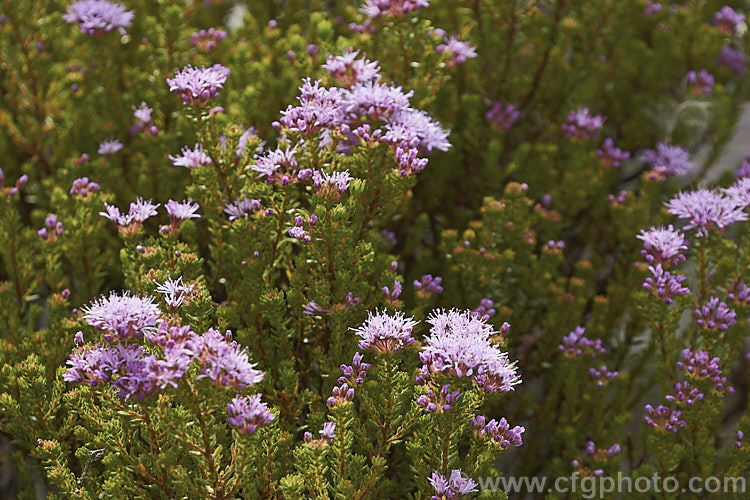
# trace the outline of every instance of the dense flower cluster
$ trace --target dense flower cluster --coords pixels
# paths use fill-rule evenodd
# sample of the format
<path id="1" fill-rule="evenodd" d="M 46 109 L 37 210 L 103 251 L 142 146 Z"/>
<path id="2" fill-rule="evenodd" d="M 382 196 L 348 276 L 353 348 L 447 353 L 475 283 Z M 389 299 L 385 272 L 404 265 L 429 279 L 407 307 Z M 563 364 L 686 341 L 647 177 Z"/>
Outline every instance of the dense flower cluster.
<path id="1" fill-rule="evenodd" d="M 562 352 L 569 357 L 574 357 L 583 355 L 587 355 L 593 357 L 598 354 L 606 352 L 605 348 L 603 347 L 601 339 L 591 340 L 584 336 L 585 330 L 584 326 L 578 326 L 561 340 L 562 344 L 558 345 L 558 350 Z"/>
<path id="2" fill-rule="evenodd" d="M 121 233 L 126 236 L 136 233 L 140 228 L 144 221 L 153 216 L 157 215 L 157 208 L 161 205 L 153 204 L 150 200 L 146 201 L 139 197 L 136 202 L 131 202 L 128 213 L 122 215 L 118 207 L 104 203 L 106 211 L 98 214 L 113 222 L 119 228 Z"/>
<path id="3" fill-rule="evenodd" d="M 247 218 L 255 212 L 259 211 L 261 208 L 261 204 L 259 200 L 255 199 L 251 199 L 244 197 L 243 199 L 234 201 L 225 206 L 224 211 L 227 214 L 230 221 L 243 218 Z"/>
<path id="4" fill-rule="evenodd" d="M 189 149 L 187 146 L 183 147 L 181 156 L 177 156 L 169 155 L 169 159 L 172 161 L 172 165 L 178 167 L 184 167 L 190 169 L 194 169 L 198 167 L 212 164 L 212 160 L 205 152 L 203 148 L 200 144 L 196 143 L 193 150 Z"/>
<path id="5" fill-rule="evenodd" d="M 614 141 L 610 138 L 606 138 L 603 143 L 601 148 L 596 150 L 596 154 L 600 159 L 603 166 L 607 167 L 618 168 L 622 162 L 628 160 L 630 157 L 630 153 L 619 148 L 614 145 Z"/>
<path id="6" fill-rule="evenodd" d="M 420 373 L 420 380 L 427 380 L 432 373 L 443 373 L 458 377 L 469 377 L 485 392 L 506 392 L 513 389 L 513 386 L 521 382 L 515 364 L 509 361 L 508 354 L 499 350 L 492 342 L 491 337 L 496 333 L 489 324 L 467 311 L 452 310 L 447 312 L 443 310 L 434 310 L 426 321 L 431 324 L 430 335 L 423 340 L 423 349 L 419 356 L 423 364 Z"/>
<path id="7" fill-rule="evenodd" d="M 90 181 L 88 177 L 82 177 L 75 180 L 74 181 L 69 192 L 70 194 L 85 198 L 88 194 L 97 192 L 100 190 L 100 186 L 97 182 Z"/>
<path id="8" fill-rule="evenodd" d="M 427 297 L 436 294 L 442 293 L 444 289 L 441 285 L 443 279 L 439 276 L 433 277 L 430 273 L 422 276 L 421 280 L 414 280 L 413 284 L 417 292 L 420 297 Z"/>
<path id="9" fill-rule="evenodd" d="M 675 297 L 683 296 L 690 293 L 690 289 L 681 285 L 687 278 L 684 274 L 674 275 L 664 269 L 660 263 L 655 266 L 649 266 L 649 270 L 653 276 L 646 277 L 642 286 L 644 290 L 652 293 L 669 305 L 673 302 Z"/>
<path id="10" fill-rule="evenodd" d="M 491 123 L 491 125 L 501 130 L 509 130 L 520 117 L 520 111 L 512 104 L 496 101 L 493 105 L 491 109 L 485 114 L 485 118 Z"/>
<path id="11" fill-rule="evenodd" d="M 368 313 L 368 319 L 359 327 L 352 330 L 360 336 L 359 348 L 383 354 L 392 354 L 405 347 L 413 344 L 415 340 L 412 336 L 413 327 L 418 323 L 414 318 L 406 318 L 402 312 L 396 312 L 392 315 L 382 312 Z"/>
<path id="12" fill-rule="evenodd" d="M 321 66 L 343 87 L 350 88 L 356 84 L 371 81 L 377 81 L 381 78 L 379 65 L 377 61 L 370 61 L 365 58 L 357 59 L 359 52 L 352 49 L 347 49 L 342 55 L 338 56 L 328 55 L 326 63 Z"/>
<path id="13" fill-rule="evenodd" d="M 744 22 L 745 18 L 743 14 L 737 12 L 729 6 L 724 6 L 713 16 L 712 24 L 727 34 L 732 34 L 737 33 L 738 25 Z"/>
<path id="14" fill-rule="evenodd" d="M 612 371 L 608 370 L 606 366 L 602 365 L 598 370 L 592 367 L 589 370 L 590 375 L 595 379 L 598 387 L 604 387 L 605 384 L 618 377 L 619 373 L 618 371 Z"/>
<path id="15" fill-rule="evenodd" d="M 266 403 L 261 402 L 261 396 L 258 394 L 248 397 L 240 396 L 235 397 L 227 406 L 227 422 L 237 428 L 240 432 L 252 434 L 259 428 L 266 426 L 272 422 L 275 416 L 268 408 Z"/>
<path id="16" fill-rule="evenodd" d="M 739 50 L 736 50 L 726 44 L 723 48 L 720 55 L 716 62 L 717 65 L 725 67 L 737 74 L 742 74 L 746 69 L 747 62 L 745 53 Z"/>
<path id="17" fill-rule="evenodd" d="M 708 237 L 710 228 L 723 230 L 736 222 L 747 220 L 748 215 L 739 207 L 734 199 L 723 195 L 715 190 L 700 189 L 689 192 L 680 192 L 665 205 L 670 213 L 689 222 L 684 229 L 696 229 L 698 236 Z"/>
<path id="18" fill-rule="evenodd" d="M 128 293 L 121 295 L 113 294 L 93 302 L 84 312 L 84 321 L 103 333 L 103 343 L 85 345 L 80 331 L 76 338 L 77 349 L 71 353 L 64 379 L 69 382 L 84 383 L 94 386 L 109 382 L 121 397 L 143 399 L 168 386 L 177 387 L 177 381 L 183 376 L 194 361 L 200 365 L 198 379 L 209 378 L 218 387 L 227 387 L 240 391 L 261 381 L 264 374 L 255 369 L 245 350 L 232 340 L 229 331 L 225 336 L 212 329 L 199 336 L 187 326 L 169 326 L 167 322 L 161 320 L 161 313 L 151 297 L 132 296 Z M 152 354 L 134 341 L 142 338 L 157 349 L 157 353 Z M 181 286 L 178 281 L 165 284 L 170 293 Z"/>
<path id="19" fill-rule="evenodd" d="M 38 234 L 40 238 L 48 242 L 52 241 L 63 234 L 63 223 L 57 219 L 57 217 L 54 213 L 45 218 L 44 227 L 38 230 Z"/>
<path id="20" fill-rule="evenodd" d="M 652 173 L 662 177 L 672 175 L 686 175 L 694 169 L 694 166 L 690 159 L 688 151 L 679 146 L 665 144 L 660 142 L 656 146 L 655 150 L 646 150 L 642 157 L 643 161 L 650 165 Z"/>
<path id="21" fill-rule="evenodd" d="M 192 34 L 189 42 L 200 51 L 205 52 L 213 50 L 218 44 L 218 43 L 226 38 L 227 34 L 224 30 L 211 27 L 207 30 L 203 29 Z"/>
<path id="22" fill-rule="evenodd" d="M 320 147 L 335 147 L 338 152 L 347 153 L 356 145 L 384 143 L 389 145 L 402 176 L 421 171 L 427 165 L 427 159 L 419 156 L 437 149 L 445 151 L 451 146 L 447 139 L 448 133 L 425 112 L 412 108 L 409 100 L 413 92 L 404 92 L 402 88 L 380 82 L 377 63 L 365 59 L 354 60 L 355 52 L 345 52 L 344 56 L 330 57 L 324 66 L 344 87 L 323 87 L 320 81 L 303 80 L 297 106 L 290 105 L 281 112 L 281 118 L 272 124 L 284 132 L 306 135 L 320 134 Z M 286 152 L 279 149 L 256 157 L 257 163 L 253 168 L 270 183 L 279 183 L 284 185 L 311 177 L 317 187 L 321 179 L 330 174 L 342 192 L 341 181 L 334 176 L 343 176 L 343 172 L 317 173 L 308 169 L 298 170 L 295 148 L 287 147 Z"/>
<path id="23" fill-rule="evenodd" d="M 229 69 L 219 64 L 215 64 L 208 68 L 205 67 L 195 68 L 189 65 L 181 70 L 175 70 L 175 76 L 166 80 L 169 86 L 169 90 L 180 95 L 185 103 L 200 105 L 205 105 L 209 100 L 217 97 L 220 95 L 219 91 L 223 86 L 229 75 Z"/>
<path id="24" fill-rule="evenodd" d="M 127 34 L 125 28 L 130 27 L 134 16 L 133 11 L 127 11 L 123 5 L 105 0 L 78 0 L 69 6 L 68 10 L 62 17 L 64 21 L 73 24 L 78 24 L 81 31 L 82 32 L 92 36 L 98 36 L 116 29 L 123 35 Z"/>
<path id="25" fill-rule="evenodd" d="M 710 297 L 707 303 L 693 310 L 697 325 L 711 331 L 725 331 L 736 322 L 736 313 L 728 307 L 726 303 L 722 301 L 717 297 Z"/>
<path id="26" fill-rule="evenodd" d="M 732 200 L 737 207 L 743 209 L 750 206 L 750 178 L 743 177 L 736 180 L 733 185 L 728 188 L 722 189 L 722 192 Z"/>
<path id="27" fill-rule="evenodd" d="M 709 95 L 712 93 L 714 84 L 715 83 L 714 78 L 707 70 L 701 70 L 698 72 L 692 70 L 687 73 L 686 78 L 688 88 L 691 94 L 696 97 Z"/>
<path id="28" fill-rule="evenodd" d="M 246 348 L 242 348 L 237 342 L 231 339 L 231 332 L 227 331 L 225 335 L 211 328 L 200 339 L 195 348 L 195 357 L 201 361 L 202 367 L 197 378 L 208 378 L 221 387 L 232 387 L 238 390 L 242 390 L 261 381 L 264 373 L 255 369 L 255 364 L 250 363 Z"/>
<path id="29" fill-rule="evenodd" d="M 460 40 L 454 36 L 445 39 L 444 43 L 437 46 L 435 50 L 440 54 L 447 54 L 449 58 L 446 64 L 449 68 L 450 67 L 462 64 L 468 59 L 477 57 L 477 53 L 470 43 Z"/>
<path id="30" fill-rule="evenodd" d="M 394 17 L 402 17 L 407 14 L 422 8 L 429 6 L 429 0 L 366 0 L 361 9 L 362 13 L 371 18 Z"/>
<path id="31" fill-rule="evenodd" d="M 179 202 L 170 199 L 165 205 L 165 209 L 168 215 L 170 222 L 170 226 L 162 226 L 161 233 L 168 234 L 174 231 L 183 222 L 189 219 L 200 218 L 200 215 L 195 212 L 200 208 L 197 203 L 193 203 L 190 199 L 186 201 Z"/>
<path id="32" fill-rule="evenodd" d="M 437 500 L 460 499 L 473 492 L 477 492 L 477 483 L 472 479 L 462 475 L 461 469 L 453 469 L 448 479 L 437 472 L 433 472 L 429 480 L 435 491 L 435 495 L 431 496 L 431 500 Z"/>
<path id="33" fill-rule="evenodd" d="M 116 338 L 122 341 L 126 341 L 130 339 L 143 337 L 145 333 L 151 332 L 160 320 L 161 313 L 158 307 L 154 302 L 153 297 L 147 296 L 132 295 L 127 292 L 121 295 L 112 292 L 108 297 L 101 297 L 91 302 L 89 306 L 84 309 L 84 319 L 87 323 L 105 333 L 105 340 L 111 341 Z"/>
<path id="34" fill-rule="evenodd" d="M 676 433 L 680 428 L 685 426 L 685 421 L 681 420 L 682 412 L 677 410 L 672 410 L 664 405 L 660 405 L 655 408 L 648 404 L 645 407 L 646 413 L 645 420 L 648 425 L 654 428 L 662 431 Z"/>
<path id="35" fill-rule="evenodd" d="M 427 394 L 420 395 L 417 399 L 416 403 L 420 406 L 424 407 L 427 412 L 436 413 L 442 413 L 452 411 L 452 404 L 461 397 L 460 391 L 455 391 L 451 392 L 449 384 L 444 384 L 438 393 L 431 388 L 428 390 Z"/>
<path id="36" fill-rule="evenodd" d="M 675 393 L 674 395 L 670 394 L 666 395 L 665 399 L 669 402 L 679 405 L 691 406 L 696 402 L 704 399 L 704 394 L 697 388 L 691 386 L 689 382 L 683 381 L 684 382 L 679 382 L 674 386 Z"/>
<path id="37" fill-rule="evenodd" d="M 471 312 L 472 315 L 476 316 L 485 321 L 489 320 L 492 317 L 496 314 L 496 310 L 494 308 L 495 302 L 488 298 L 484 298 L 480 300 L 480 303 L 476 309 Z M 509 329 L 510 326 L 507 322 L 503 326 L 507 325 Z M 502 327 L 500 333 L 504 333 Z"/>
<path id="38" fill-rule="evenodd" d="M 597 138 L 600 130 L 602 128 L 606 119 L 605 115 L 592 115 L 587 107 L 582 107 L 575 110 L 571 110 L 568 115 L 566 123 L 562 125 L 562 129 L 565 133 L 566 137 L 578 141 L 582 141 Z"/>
<path id="39" fill-rule="evenodd" d="M 641 230 L 641 234 L 635 237 L 643 241 L 644 248 L 640 253 L 649 264 L 660 265 L 664 267 L 676 265 L 685 260 L 685 256 L 682 252 L 687 250 L 686 240 L 684 234 L 674 229 L 671 224 L 667 227 L 653 227 L 647 231 Z"/>
<path id="40" fill-rule="evenodd" d="M 502 448 L 507 448 L 511 446 L 518 447 L 523 444 L 522 435 L 525 431 L 524 426 L 516 426 L 512 428 L 504 417 L 497 421 L 493 419 L 488 422 L 485 416 L 479 415 L 469 422 L 475 433 L 478 437 L 483 438 L 491 439 L 493 443 Z"/>

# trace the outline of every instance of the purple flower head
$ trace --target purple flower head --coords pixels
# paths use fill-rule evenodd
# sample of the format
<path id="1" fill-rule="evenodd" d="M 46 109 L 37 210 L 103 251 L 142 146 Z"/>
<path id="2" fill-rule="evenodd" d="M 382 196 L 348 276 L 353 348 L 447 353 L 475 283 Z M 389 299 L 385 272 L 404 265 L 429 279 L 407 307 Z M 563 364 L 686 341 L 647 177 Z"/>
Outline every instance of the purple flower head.
<path id="1" fill-rule="evenodd" d="M 277 184 L 282 186 L 286 186 L 300 180 L 298 175 L 299 171 L 299 166 L 296 156 L 297 152 L 296 147 L 287 147 L 285 151 L 279 148 L 273 151 L 266 151 L 264 154 L 255 156 L 256 164 L 249 167 L 258 173 L 260 178 L 266 178 L 267 184 Z"/>
<path id="2" fill-rule="evenodd" d="M 736 180 L 734 184 L 728 188 L 721 191 L 733 201 L 734 201 L 735 205 L 744 209 L 750 206 L 750 178 L 743 177 Z"/>
<path id="3" fill-rule="evenodd" d="M 746 69 L 746 55 L 740 50 L 736 50 L 727 45 L 723 46 L 720 56 L 715 63 L 719 66 L 722 66 L 728 68 L 736 74 L 742 74 Z"/>
<path id="4" fill-rule="evenodd" d="M 442 413 L 452 411 L 452 404 L 461 397 L 460 391 L 450 391 L 449 384 L 444 384 L 441 389 L 441 390 L 436 393 L 434 389 L 429 389 L 427 393 L 422 395 L 417 398 L 416 403 L 420 406 L 424 407 L 426 412 L 435 413 Z"/>
<path id="5" fill-rule="evenodd" d="M 155 356 L 146 354 L 142 346 L 126 345 L 119 344 L 114 347 L 108 347 L 97 346 L 92 348 L 85 346 L 71 353 L 67 363 L 69 367 L 63 378 L 68 382 L 83 383 L 93 386 L 114 381 L 111 385 L 117 392 L 118 396 L 127 399 L 135 397 L 140 400 L 147 398 L 157 390 L 158 384 Z"/>
<path id="6" fill-rule="evenodd" d="M 430 273 L 422 276 L 422 281 L 414 280 L 413 284 L 417 292 L 420 297 L 428 297 L 434 294 L 439 294 L 443 292 L 443 287 L 441 286 L 442 278 L 438 276 L 434 278 Z"/>
<path id="7" fill-rule="evenodd" d="M 494 303 L 491 299 L 487 298 L 481 299 L 478 307 L 470 313 L 475 317 L 477 317 L 484 321 L 488 321 L 490 318 L 496 314 L 496 310 L 494 308 Z M 510 326 L 508 323 L 508 329 Z M 502 331 L 499 333 L 503 333 Z"/>
<path id="8" fill-rule="evenodd" d="M 694 169 L 694 165 L 690 160 L 688 151 L 679 146 L 674 146 L 661 143 L 657 143 L 656 150 L 646 150 L 641 159 L 650 165 L 653 172 L 661 176 L 674 175 L 687 175 Z"/>
<path id="9" fill-rule="evenodd" d="M 730 6 L 723 6 L 714 16 L 712 20 L 712 24 L 721 30 L 724 34 L 729 35 L 737 33 L 737 28 L 739 24 L 743 23 L 745 19 L 744 15 L 735 11 Z"/>
<path id="10" fill-rule="evenodd" d="M 90 182 L 88 177 L 84 177 L 75 179 L 70 190 L 70 194 L 78 196 L 84 199 L 90 193 L 94 193 L 99 191 L 100 187 L 98 183 L 91 181 Z"/>
<path id="11" fill-rule="evenodd" d="M 400 18 L 407 14 L 422 8 L 429 6 L 429 0 L 366 0 L 360 10 L 364 14 L 371 19 L 389 17 L 395 17 Z"/>
<path id="12" fill-rule="evenodd" d="M 196 346 L 197 358 L 202 366 L 200 373 L 196 378 L 209 378 L 217 387 L 230 387 L 236 390 L 243 390 L 258 383 L 263 379 L 264 373 L 255 369 L 256 364 L 250 363 L 246 348 L 242 348 L 236 341 L 231 340 L 231 332 L 227 331 L 226 336 L 213 329 L 211 329 L 197 339 Z"/>
<path id="13" fill-rule="evenodd" d="M 448 480 L 437 472 L 433 472 L 429 480 L 435 491 L 435 495 L 431 497 L 432 500 L 455 499 L 459 499 L 464 497 L 470 493 L 478 491 L 476 482 L 472 479 L 462 475 L 461 469 L 453 469 Z"/>
<path id="14" fill-rule="evenodd" d="M 203 29 L 197 32 L 195 32 L 191 35 L 190 42 L 198 51 L 205 52 L 213 50 L 219 42 L 227 37 L 227 34 L 224 30 L 211 27 L 207 30 Z"/>
<path id="15" fill-rule="evenodd" d="M 184 302 L 186 294 L 192 290 L 192 286 L 185 285 L 182 281 L 182 277 L 178 277 L 176 281 L 168 277 L 164 282 L 156 287 L 155 291 L 160 294 L 163 295 L 166 303 L 171 312 L 174 312 Z"/>
<path id="16" fill-rule="evenodd" d="M 313 184 L 318 194 L 322 197 L 334 200 L 338 199 L 348 189 L 350 181 L 354 179 L 349 175 L 348 169 L 342 172 L 336 171 L 330 174 L 320 170 L 314 170 L 312 174 Z"/>
<path id="17" fill-rule="evenodd" d="M 389 143 L 394 151 L 398 147 L 403 149 L 416 148 L 421 152 L 429 154 L 435 149 L 442 151 L 446 151 L 452 147 L 448 139 L 451 130 L 444 130 L 439 122 L 433 120 L 426 112 L 407 107 L 399 110 L 392 115 L 386 125 L 382 141 Z"/>
<path id="18" fill-rule="evenodd" d="M 161 312 L 151 297 L 138 295 L 132 296 L 127 292 L 120 296 L 113 292 L 107 297 L 103 297 L 91 302 L 89 306 L 83 309 L 84 314 L 83 318 L 90 325 L 105 333 L 104 339 L 109 343 L 116 338 L 125 341 L 134 338 L 140 338 L 145 334 L 152 331 L 160 319 Z"/>
<path id="19" fill-rule="evenodd" d="M 370 81 L 378 81 L 380 78 L 380 68 L 377 61 L 372 62 L 364 58 L 356 59 L 360 51 L 354 51 L 351 48 L 344 51 L 343 55 L 337 56 L 328 55 L 326 63 L 322 66 L 342 87 L 349 88 L 358 83 Z"/>
<path id="20" fill-rule="evenodd" d="M 644 290 L 648 291 L 657 296 L 667 304 L 671 304 L 675 297 L 686 295 L 691 292 L 687 287 L 683 287 L 682 284 L 687 278 L 684 274 L 674 275 L 663 269 L 661 263 L 654 266 L 649 266 L 649 270 L 653 275 L 646 278 L 642 286 Z"/>
<path id="21" fill-rule="evenodd" d="M 210 99 L 218 97 L 220 95 L 219 91 L 223 86 L 229 75 L 229 69 L 219 64 L 215 64 L 209 68 L 202 67 L 196 68 L 189 65 L 181 70 L 176 69 L 174 78 L 167 78 L 170 92 L 175 92 L 182 96 L 183 102 L 196 105 L 205 105 Z"/>
<path id="22" fill-rule="evenodd" d="M 305 78 L 298 97 L 299 106 L 288 106 L 286 110 L 281 111 L 282 117 L 273 125 L 277 128 L 282 128 L 292 132 L 296 132 L 307 135 L 313 134 L 330 127 L 337 127 L 344 122 L 344 109 L 342 101 L 342 89 L 335 87 L 328 89 L 320 85 L 320 81 L 312 82 L 310 78 Z"/>
<path id="23" fill-rule="evenodd" d="M 715 190 L 700 189 L 690 192 L 680 192 L 665 205 L 670 213 L 682 219 L 687 219 L 689 222 L 684 229 L 696 229 L 699 237 L 708 237 L 710 229 L 716 227 L 720 232 L 736 222 L 747 220 L 747 216 L 734 198 L 725 196 Z"/>
<path id="24" fill-rule="evenodd" d="M 616 371 L 609 371 L 605 365 L 602 365 L 598 370 L 594 368 L 590 368 L 589 371 L 590 375 L 595 379 L 598 387 L 602 387 L 615 378 L 620 374 Z"/>
<path id="25" fill-rule="evenodd" d="M 78 24 L 81 32 L 93 36 L 99 36 L 116 29 L 123 35 L 127 34 L 125 28 L 130 27 L 134 16 L 133 11 L 127 11 L 123 5 L 105 0 L 79 0 L 69 6 L 68 10 L 62 17 L 67 23 Z"/>
<path id="26" fill-rule="evenodd" d="M 335 437 L 336 423 L 331 421 L 324 423 L 323 428 L 319 432 L 321 439 L 321 445 L 332 444 Z"/>
<path id="27" fill-rule="evenodd" d="M 672 265 L 676 265 L 685 260 L 685 256 L 682 252 L 687 250 L 684 234 L 674 229 L 671 224 L 667 227 L 653 227 L 647 231 L 641 230 L 641 234 L 635 237 L 643 241 L 644 249 L 640 251 L 641 254 L 649 264 L 660 264 L 664 267 Z"/>
<path id="28" fill-rule="evenodd" d="M 395 113 L 401 110 L 410 109 L 409 99 L 413 95 L 413 91 L 404 94 L 402 87 L 396 87 L 383 83 L 367 81 L 355 85 L 351 90 L 347 90 L 341 97 L 341 103 L 345 111 L 354 118 L 367 117 L 372 119 L 388 121 Z"/>
<path id="29" fill-rule="evenodd" d="M 735 173 L 735 178 L 739 179 L 741 178 L 750 177 L 750 156 L 744 158 L 742 163 L 738 169 Z"/>
<path id="30" fill-rule="evenodd" d="M 586 354 L 592 358 L 598 354 L 605 353 L 606 349 L 603 347 L 601 339 L 591 340 L 584 336 L 585 327 L 579 326 L 561 339 L 562 344 L 558 345 L 558 349 L 568 357 L 574 357 Z"/>
<path id="31" fill-rule="evenodd" d="M 112 138 L 106 140 L 99 144 L 98 150 L 98 154 L 103 155 L 112 155 L 119 151 L 123 148 L 123 144 L 116 138 Z"/>
<path id="32" fill-rule="evenodd" d="M 596 150 L 596 154 L 600 159 L 603 166 L 607 167 L 618 168 L 622 162 L 628 160 L 630 157 L 630 153 L 619 148 L 614 145 L 614 141 L 610 138 L 606 138 L 601 148 Z"/>
<path id="33" fill-rule="evenodd" d="M 693 71 L 689 71 L 686 76 L 687 85 L 689 90 L 692 95 L 697 97 L 711 95 L 715 81 L 713 76 L 705 70 L 700 70 L 699 72 Z"/>
<path id="34" fill-rule="evenodd" d="M 258 429 L 268 425 L 274 420 L 275 416 L 268 408 L 266 403 L 262 402 L 260 393 L 250 396 L 236 396 L 227 406 L 227 423 L 237 428 L 240 432 L 252 434 Z"/>
<path id="35" fill-rule="evenodd" d="M 646 0 L 646 6 L 644 10 L 644 14 L 649 17 L 661 11 L 663 7 L 660 3 L 650 0 Z"/>
<path id="36" fill-rule="evenodd" d="M 487 422 L 485 417 L 480 415 L 476 417 L 469 422 L 476 436 L 482 438 L 490 439 L 493 444 L 502 448 L 507 448 L 511 446 L 518 447 L 522 445 L 522 435 L 525 431 L 525 428 L 521 426 L 516 426 L 511 429 L 507 421 L 504 417 L 497 421 L 493 419 Z"/>
<path id="37" fill-rule="evenodd" d="M 515 364 L 509 361 L 508 354 L 499 350 L 493 343 L 491 337 L 497 333 L 485 322 L 468 311 L 452 310 L 448 312 L 441 310 L 434 310 L 427 320 L 432 326 L 429 336 L 424 339 L 420 358 L 423 364 L 422 372 L 426 374 L 433 373 L 443 373 L 458 377 L 470 377 L 484 392 L 506 392 L 512 390 L 513 386 L 521 382 Z"/>
<path id="38" fill-rule="evenodd" d="M 172 161 L 172 165 L 176 167 L 184 167 L 190 169 L 194 169 L 198 167 L 212 164 L 212 160 L 205 152 L 203 148 L 200 144 L 196 143 L 194 149 L 192 150 L 186 146 L 181 150 L 182 156 L 177 156 L 169 155 L 169 159 Z"/>
<path id="39" fill-rule="evenodd" d="M 477 53 L 470 43 L 458 40 L 455 36 L 445 39 L 444 43 L 437 46 L 435 50 L 440 54 L 447 54 L 449 58 L 445 65 L 451 67 L 462 64 L 468 59 L 477 57 Z"/>
<path id="40" fill-rule="evenodd" d="M 570 111 L 566 122 L 562 127 L 566 137 L 575 141 L 583 141 L 591 139 L 595 139 L 599 135 L 599 131 L 603 126 L 606 119 L 605 115 L 591 115 L 589 109 L 584 106 L 575 110 Z"/>
<path id="41" fill-rule="evenodd" d="M 57 220 L 56 214 L 51 214 L 45 219 L 44 223 L 44 227 L 37 232 L 40 238 L 48 242 L 54 241 L 57 237 L 63 235 L 63 223 Z"/>
<path id="42" fill-rule="evenodd" d="M 646 413 L 645 420 L 648 425 L 660 431 L 676 433 L 678 429 L 685 426 L 685 421 L 681 420 L 682 413 L 681 411 L 673 410 L 665 406 L 661 405 L 654 409 L 650 404 L 645 406 Z"/>
<path id="43" fill-rule="evenodd" d="M 344 383 L 340 386 L 334 386 L 332 390 L 332 396 L 327 399 L 327 406 L 332 408 L 344 405 L 349 403 L 353 401 L 354 393 L 355 393 L 354 389 L 349 387 L 348 383 Z"/>
<path id="44" fill-rule="evenodd" d="M 727 296 L 728 300 L 733 301 L 736 305 L 741 306 L 746 306 L 750 304 L 750 287 L 741 282 L 735 280 L 727 286 Z"/>
<path id="45" fill-rule="evenodd" d="M 342 372 L 342 376 L 338 378 L 338 383 L 342 384 L 347 383 L 353 386 L 362 384 L 371 366 L 369 363 L 363 363 L 363 357 L 358 351 L 353 357 L 352 364 L 350 365 L 341 364 L 339 368 Z"/>
<path id="46" fill-rule="evenodd" d="M 729 308 L 725 302 L 720 301 L 718 297 L 711 297 L 706 304 L 698 308 L 693 311 L 697 325 L 710 331 L 717 331 L 721 332 L 725 331 L 735 323 L 736 319 L 736 314 L 733 310 Z"/>
<path id="47" fill-rule="evenodd" d="M 514 105 L 503 103 L 498 101 L 494 103 L 492 108 L 485 114 L 485 118 L 489 121 L 491 125 L 499 130 L 509 130 L 518 119 L 520 117 L 520 113 Z"/>
<path id="48" fill-rule="evenodd" d="M 231 221 L 242 218 L 248 218 L 255 212 L 259 211 L 261 207 L 260 201 L 256 199 L 250 199 L 245 197 L 241 200 L 237 200 L 229 204 L 224 208 L 224 212 L 229 216 L 229 220 Z"/>
<path id="49" fill-rule="evenodd" d="M 360 336 L 359 348 L 382 354 L 392 354 L 409 345 L 414 343 L 412 332 L 413 328 L 418 322 L 411 318 L 406 318 L 402 312 L 396 312 L 392 315 L 376 311 L 375 315 L 368 311 L 368 319 L 359 327 L 352 330 Z"/>
<path id="50" fill-rule="evenodd" d="M 395 279 L 392 292 L 386 285 L 381 290 L 385 296 L 386 299 L 392 304 L 398 299 L 402 291 L 402 283 L 396 280 Z"/>
<path id="51" fill-rule="evenodd" d="M 170 199 L 165 205 L 165 208 L 169 217 L 171 226 L 165 226 L 166 230 L 161 232 L 170 233 L 173 231 L 183 222 L 189 219 L 200 218 L 201 216 L 195 212 L 200 208 L 198 203 L 193 203 L 191 199 L 186 200 L 179 202 Z"/>
<path id="52" fill-rule="evenodd" d="M 125 236 L 131 235 L 137 233 L 144 221 L 150 217 L 157 215 L 157 210 L 159 204 L 154 205 L 150 200 L 146 201 L 139 197 L 136 202 L 131 202 L 128 214 L 122 214 L 118 207 L 104 203 L 106 211 L 98 214 L 107 218 L 117 225 L 121 233 Z"/>
<path id="53" fill-rule="evenodd" d="M 134 116 L 140 123 L 147 124 L 151 123 L 152 117 L 153 109 L 148 106 L 145 102 L 141 102 L 140 106 L 137 108 L 134 106 L 132 106 Z"/>
<path id="54" fill-rule="evenodd" d="M 700 401 L 704 399 L 704 394 L 700 392 L 698 388 L 692 387 L 689 382 L 685 381 L 675 384 L 675 395 L 670 394 L 665 396 L 666 401 L 679 405 L 692 406 L 696 401 Z"/>

